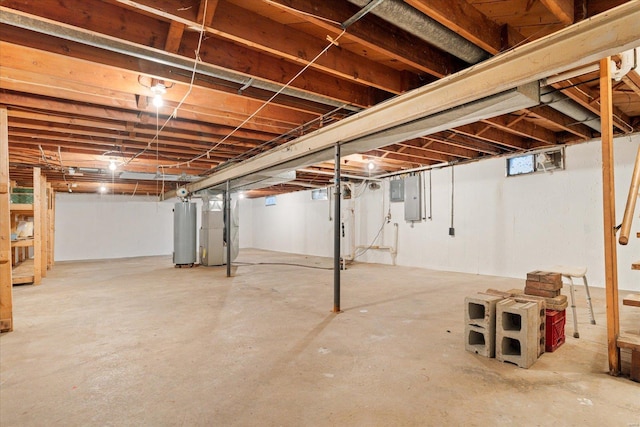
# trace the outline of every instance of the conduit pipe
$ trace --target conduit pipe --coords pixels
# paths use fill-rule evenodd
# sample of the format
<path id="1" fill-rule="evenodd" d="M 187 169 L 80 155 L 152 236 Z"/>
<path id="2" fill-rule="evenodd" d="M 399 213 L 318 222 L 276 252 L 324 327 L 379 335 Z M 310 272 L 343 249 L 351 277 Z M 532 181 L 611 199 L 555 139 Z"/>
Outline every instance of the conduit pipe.
<path id="1" fill-rule="evenodd" d="M 586 125 L 600 133 L 601 131 L 601 124 L 599 116 L 579 105 L 556 89 L 549 86 L 541 87 L 540 102 L 541 100 L 541 104 L 546 105 L 560 112 L 582 124 Z"/>
<path id="2" fill-rule="evenodd" d="M 450 54 L 459 58 L 470 64 L 476 64 L 491 57 L 488 53 L 468 40 L 400 0 L 385 0 L 369 12 L 373 14 Z M 364 8 L 371 0 L 348 0 L 351 3 Z"/>

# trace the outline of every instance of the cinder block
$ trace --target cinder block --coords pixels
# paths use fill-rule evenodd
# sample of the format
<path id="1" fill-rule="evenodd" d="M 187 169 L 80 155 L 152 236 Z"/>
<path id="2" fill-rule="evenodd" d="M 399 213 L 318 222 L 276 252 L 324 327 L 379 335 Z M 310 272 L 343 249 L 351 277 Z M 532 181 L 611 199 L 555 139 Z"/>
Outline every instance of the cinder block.
<path id="1" fill-rule="evenodd" d="M 535 302 L 519 302 L 512 299 L 506 299 L 496 304 L 496 358 L 501 361 L 513 363 L 522 368 L 528 368 L 537 360 L 540 349 L 540 305 Z"/>
<path id="2" fill-rule="evenodd" d="M 465 327 L 465 349 L 472 353 L 491 358 L 495 357 L 495 329 L 490 329 L 468 324 Z"/>
<path id="3" fill-rule="evenodd" d="M 496 304 L 503 299 L 502 297 L 483 294 L 472 295 L 465 298 L 465 324 L 481 327 L 492 330 L 495 330 L 495 322 Z"/>

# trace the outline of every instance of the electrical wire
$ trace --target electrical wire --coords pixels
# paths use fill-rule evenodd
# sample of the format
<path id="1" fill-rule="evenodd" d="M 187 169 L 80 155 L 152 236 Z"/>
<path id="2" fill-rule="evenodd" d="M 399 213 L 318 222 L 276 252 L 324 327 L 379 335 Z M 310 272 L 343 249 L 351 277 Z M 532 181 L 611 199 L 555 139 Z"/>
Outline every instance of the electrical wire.
<path id="1" fill-rule="evenodd" d="M 384 227 L 388 222 L 389 224 L 388 217 L 385 217 L 383 222 L 375 237 L 372 240 L 370 245 L 359 253 L 354 254 L 354 260 L 359 257 L 363 255 L 373 247 L 375 242 L 383 231 Z"/>
<path id="2" fill-rule="evenodd" d="M 338 40 L 347 32 L 345 28 L 335 39 L 331 39 L 328 45 L 310 61 L 295 75 L 284 85 L 257 109 L 237 126 L 229 133 L 219 141 L 206 151 L 199 155 L 194 157 L 189 160 L 180 162 L 173 165 L 162 165 L 168 168 L 176 168 L 197 160 L 202 158 L 208 155 L 219 146 L 225 142 L 246 124 L 262 111 L 265 108 L 278 96 L 286 89 L 302 74 L 333 46 L 336 45 Z"/>
<path id="3" fill-rule="evenodd" d="M 313 266 L 301 264 L 294 263 L 274 262 L 260 262 L 256 263 L 240 262 L 233 262 L 232 265 L 239 266 L 244 266 L 267 265 L 290 266 L 308 268 L 326 270 L 333 270 L 333 267 L 327 267 Z"/>

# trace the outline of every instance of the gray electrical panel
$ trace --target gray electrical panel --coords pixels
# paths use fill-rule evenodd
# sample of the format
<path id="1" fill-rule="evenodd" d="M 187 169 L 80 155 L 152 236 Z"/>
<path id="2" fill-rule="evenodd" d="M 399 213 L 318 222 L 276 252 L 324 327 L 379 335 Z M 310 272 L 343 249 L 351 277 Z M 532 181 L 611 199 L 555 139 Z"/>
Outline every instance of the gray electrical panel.
<path id="1" fill-rule="evenodd" d="M 421 181 L 419 175 L 415 175 L 404 178 L 404 215 L 405 221 L 421 221 L 422 217 L 422 202 Z"/>
<path id="2" fill-rule="evenodd" d="M 396 179 L 390 181 L 390 202 L 400 202 L 404 201 L 404 179 Z"/>

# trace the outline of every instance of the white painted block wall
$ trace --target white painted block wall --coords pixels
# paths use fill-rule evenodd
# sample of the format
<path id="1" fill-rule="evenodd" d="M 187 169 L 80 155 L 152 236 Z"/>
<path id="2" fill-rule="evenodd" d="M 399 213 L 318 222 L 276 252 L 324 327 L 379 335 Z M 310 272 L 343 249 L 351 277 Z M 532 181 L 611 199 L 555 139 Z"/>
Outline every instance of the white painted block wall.
<path id="1" fill-rule="evenodd" d="M 55 261 L 102 259 L 160 255 L 167 255 L 173 253 L 173 207 L 175 201 L 157 202 L 155 198 L 110 195 L 56 193 L 56 224 Z"/>
<path id="2" fill-rule="evenodd" d="M 375 245 L 393 245 L 393 223 L 399 223 L 398 265 L 521 278 L 529 271 L 558 264 L 587 266 L 590 285 L 604 287 L 601 145 L 598 140 L 587 143 L 566 147 L 566 170 L 549 173 L 505 178 L 505 158 L 496 158 L 455 167 L 454 237 L 449 237 L 451 193 L 451 168 L 432 171 L 433 219 L 410 225 L 403 220 L 403 203 L 392 203 L 389 208 L 387 181 L 379 191 L 366 190 L 355 202 L 357 244 L 370 244 L 390 208 L 392 218 Z M 329 201 L 312 201 L 309 191 L 277 196 L 277 206 L 264 207 L 264 199 L 250 200 L 252 223 L 240 223 L 244 233 L 252 235 L 252 247 L 264 249 L 313 255 L 331 256 L 333 222 L 329 221 Z M 617 223 L 621 222 L 634 160 L 640 141 L 640 135 L 615 139 Z M 631 262 L 640 259 L 640 240 L 634 235 L 628 246 L 618 246 L 620 289 L 640 290 L 640 272 L 630 270 Z M 391 263 L 391 256 L 386 252 L 371 250 L 358 260 L 368 262 Z M 634 233 L 640 230 L 639 211 L 633 225 Z"/>

